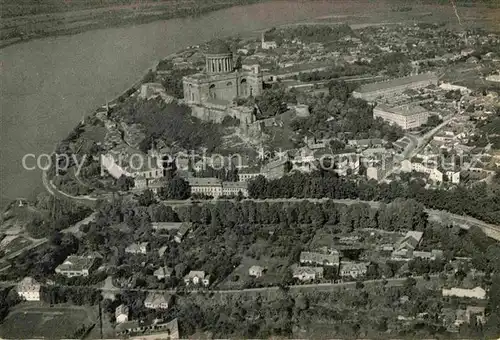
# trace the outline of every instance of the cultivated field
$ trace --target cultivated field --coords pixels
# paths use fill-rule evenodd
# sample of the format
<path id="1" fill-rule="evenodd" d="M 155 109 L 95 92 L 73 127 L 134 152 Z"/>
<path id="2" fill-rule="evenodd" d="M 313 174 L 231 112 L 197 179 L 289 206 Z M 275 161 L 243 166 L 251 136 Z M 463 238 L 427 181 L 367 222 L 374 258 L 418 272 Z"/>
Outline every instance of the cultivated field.
<path id="1" fill-rule="evenodd" d="M 372 26 L 376 26 L 409 22 L 442 23 L 447 23 L 450 28 L 460 29 L 469 28 L 482 28 L 492 31 L 500 31 L 500 8 L 493 2 L 488 4 L 477 2 L 472 6 L 467 7 L 459 5 L 457 8 L 458 18 L 455 12 L 451 2 L 447 1 L 438 5 L 434 3 L 427 5 L 418 4 L 414 6 L 405 6 L 406 10 L 399 11 L 398 9 L 403 8 L 389 2 L 377 1 L 364 7 L 360 13 L 356 13 L 345 11 L 346 15 L 336 15 L 324 16 L 307 22 L 311 24 L 323 24 L 327 25 L 336 24 L 348 24 L 354 29 L 360 29 Z"/>
<path id="2" fill-rule="evenodd" d="M 44 338 L 57 339 L 71 337 L 74 332 L 83 325 L 89 326 L 97 322 L 94 311 L 82 307 L 74 306 L 62 307 L 58 306 L 52 307 L 39 304 L 29 303 L 24 303 L 14 309 L 0 325 L 0 337 L 5 338 L 24 339 L 46 337 Z"/>

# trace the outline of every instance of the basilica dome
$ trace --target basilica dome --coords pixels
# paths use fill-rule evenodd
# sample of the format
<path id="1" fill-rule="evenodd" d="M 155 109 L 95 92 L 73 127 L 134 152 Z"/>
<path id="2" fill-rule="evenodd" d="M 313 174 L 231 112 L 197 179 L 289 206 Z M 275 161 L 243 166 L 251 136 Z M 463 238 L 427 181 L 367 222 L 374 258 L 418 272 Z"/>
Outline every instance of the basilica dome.
<path id="1" fill-rule="evenodd" d="M 225 42 L 219 39 L 215 40 L 216 41 L 211 42 L 207 51 L 207 54 L 230 54 L 231 52 L 230 46 Z"/>

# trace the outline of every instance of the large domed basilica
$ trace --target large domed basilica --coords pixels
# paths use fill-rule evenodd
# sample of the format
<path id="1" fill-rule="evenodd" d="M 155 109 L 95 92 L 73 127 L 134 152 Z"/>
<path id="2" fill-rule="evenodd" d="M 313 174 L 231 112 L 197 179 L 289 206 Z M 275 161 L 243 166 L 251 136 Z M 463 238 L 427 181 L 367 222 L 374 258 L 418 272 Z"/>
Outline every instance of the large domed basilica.
<path id="1" fill-rule="evenodd" d="M 254 65 L 248 69 L 244 70 L 236 70 L 234 67 L 233 55 L 229 46 L 223 40 L 217 40 L 211 43 L 205 55 L 206 60 L 206 64 L 204 72 L 184 77 L 183 82 L 184 98 L 187 104 L 211 107 L 217 107 L 220 109 L 231 106 L 234 99 L 239 98 L 244 98 L 261 94 L 262 90 L 262 77 L 259 65 Z"/>

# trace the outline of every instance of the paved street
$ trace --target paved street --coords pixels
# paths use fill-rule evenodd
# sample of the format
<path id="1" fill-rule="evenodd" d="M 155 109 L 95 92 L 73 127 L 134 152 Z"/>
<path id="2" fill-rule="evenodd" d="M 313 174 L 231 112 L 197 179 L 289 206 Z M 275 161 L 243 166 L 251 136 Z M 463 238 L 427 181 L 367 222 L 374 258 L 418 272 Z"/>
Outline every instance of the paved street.
<path id="1" fill-rule="evenodd" d="M 94 287 L 102 292 L 109 293 L 118 293 L 126 291 L 137 291 L 159 293 L 170 293 L 172 294 L 184 292 L 188 293 L 201 294 L 205 293 L 208 294 L 212 293 L 223 294 L 234 294 L 257 293 L 262 293 L 279 290 L 281 288 L 277 286 L 272 286 L 270 287 L 251 288 L 243 289 L 228 289 L 224 290 L 212 289 L 162 289 L 126 288 L 116 288 Z M 305 284 L 291 285 L 285 287 L 291 290 L 307 290 L 311 289 L 316 290 L 325 290 L 342 287 L 349 288 L 355 288 L 357 282 L 353 281 L 348 282 L 330 283 Z M 400 286 L 405 283 L 406 278 L 390 278 L 385 280 L 389 286 Z M 385 279 L 377 279 L 361 281 L 366 285 L 383 283 Z M 8 281 L 0 282 L 0 286 L 10 286 L 16 284 L 16 282 Z M 89 288 L 89 286 L 76 286 L 56 285 L 59 287 L 74 287 Z M 423 276 L 412 276 L 416 281 L 423 281 Z M 439 275 L 430 275 L 431 278 L 435 278 Z"/>

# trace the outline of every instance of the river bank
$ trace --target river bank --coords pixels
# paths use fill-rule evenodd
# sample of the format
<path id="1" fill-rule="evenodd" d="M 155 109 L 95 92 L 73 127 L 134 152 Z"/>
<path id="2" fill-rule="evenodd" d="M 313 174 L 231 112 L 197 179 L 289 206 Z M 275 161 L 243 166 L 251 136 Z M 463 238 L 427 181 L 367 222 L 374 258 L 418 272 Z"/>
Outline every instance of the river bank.
<path id="1" fill-rule="evenodd" d="M 117 28 L 150 23 L 156 21 L 200 16 L 212 12 L 235 6 L 247 5 L 270 0 L 223 0 L 215 1 L 207 5 L 185 4 L 184 0 L 179 0 L 171 2 L 148 2 L 125 6 L 102 7 L 100 8 L 31 15 L 16 16 L 3 18 L 0 27 L 0 49 L 15 44 L 29 41 L 35 39 L 76 34 L 96 29 Z"/>
<path id="2" fill-rule="evenodd" d="M 40 170 L 27 170 L 22 163 L 23 157 L 28 154 L 38 155 L 52 152 L 54 145 L 65 137 L 83 117 L 88 115 L 98 107 L 123 93 L 160 59 L 192 45 L 200 44 L 218 37 L 244 34 L 286 24 L 310 21 L 321 16 L 326 16 L 341 12 L 356 17 L 370 12 L 370 21 L 386 21 L 389 5 L 384 2 L 371 3 L 367 1 L 362 3 L 346 1 L 320 1 L 308 2 L 283 0 L 266 2 L 243 6 L 236 6 L 198 16 L 158 21 L 146 24 L 93 30 L 69 36 L 57 36 L 20 43 L 2 48 L 0 54 L 0 106 L 2 110 L 0 117 L 0 186 L 1 190 L 0 207 L 4 206 L 17 197 L 32 198 L 43 189 Z M 454 18 L 453 8 L 441 6 L 441 11 L 449 18 Z M 429 8 L 421 8 L 425 12 L 429 12 Z M 490 10 L 489 16 L 494 15 Z"/>
<path id="3" fill-rule="evenodd" d="M 194 17 L 172 19 L 141 25 L 93 30 L 69 36 L 60 36 L 33 40 L 1 48 L 0 91 L 0 106 L 2 110 L 0 117 L 0 166 L 1 208 L 17 197 L 34 198 L 38 192 L 44 190 L 41 180 L 41 169 L 27 170 L 22 163 L 23 157 L 28 154 L 38 155 L 52 152 L 54 145 L 68 134 L 80 120 L 100 106 L 124 92 L 155 63 L 169 55 L 190 46 L 222 36 L 244 34 L 278 25 L 310 19 L 339 9 L 339 4 L 326 1 L 307 3 L 296 1 L 274 1 L 242 6 L 236 6 Z"/>

